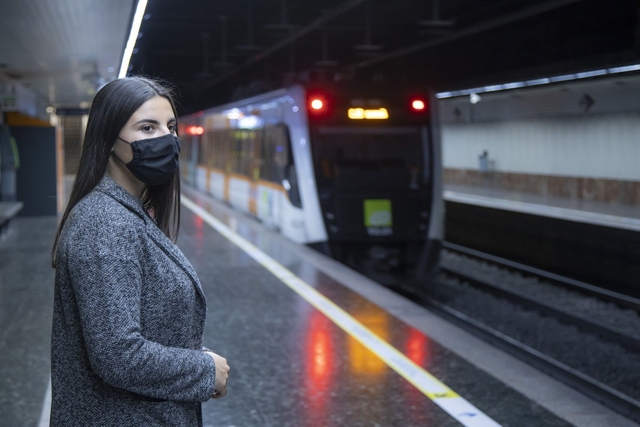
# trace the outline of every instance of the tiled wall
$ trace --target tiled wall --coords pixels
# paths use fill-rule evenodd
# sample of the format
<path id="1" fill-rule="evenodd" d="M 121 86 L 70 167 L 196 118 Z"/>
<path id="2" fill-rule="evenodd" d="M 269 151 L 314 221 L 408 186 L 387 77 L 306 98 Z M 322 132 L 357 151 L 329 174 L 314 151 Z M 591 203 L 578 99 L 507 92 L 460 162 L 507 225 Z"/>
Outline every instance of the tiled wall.
<path id="1" fill-rule="evenodd" d="M 494 172 L 481 173 L 477 170 L 444 168 L 444 184 L 451 184 L 468 185 L 512 191 L 526 192 L 535 194 L 564 197 L 572 199 L 619 203 L 633 205 L 640 205 L 640 182 L 586 177 L 574 177 Z"/>

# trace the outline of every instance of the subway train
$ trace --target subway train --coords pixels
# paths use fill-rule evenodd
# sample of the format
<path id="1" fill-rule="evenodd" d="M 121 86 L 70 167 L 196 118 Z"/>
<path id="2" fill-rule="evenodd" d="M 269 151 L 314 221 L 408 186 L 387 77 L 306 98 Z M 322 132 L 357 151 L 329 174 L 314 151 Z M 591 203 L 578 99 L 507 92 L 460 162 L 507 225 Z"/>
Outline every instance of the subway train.
<path id="1" fill-rule="evenodd" d="M 412 277 L 426 277 L 437 271 L 444 226 L 444 209 L 441 186 L 441 152 L 438 129 L 432 120 L 435 115 L 435 98 L 428 92 L 360 87 L 350 84 L 348 90 L 337 85 L 311 86 L 296 85 L 209 109 L 179 118 L 179 134 L 182 141 L 181 172 L 183 182 L 222 201 L 251 216 L 297 243 L 305 244 L 363 272 L 386 277 L 397 273 L 408 274 Z"/>

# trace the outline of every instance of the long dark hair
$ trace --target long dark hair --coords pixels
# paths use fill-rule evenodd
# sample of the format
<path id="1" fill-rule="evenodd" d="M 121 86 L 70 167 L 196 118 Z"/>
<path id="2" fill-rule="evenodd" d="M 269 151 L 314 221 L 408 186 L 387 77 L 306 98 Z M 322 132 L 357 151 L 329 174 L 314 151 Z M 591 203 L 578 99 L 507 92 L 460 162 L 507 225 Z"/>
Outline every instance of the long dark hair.
<path id="1" fill-rule="evenodd" d="M 52 251 L 52 266 L 56 268 L 56 255 L 60 234 L 71 211 L 79 201 L 92 191 L 105 175 L 112 148 L 119 134 L 129 119 L 140 106 L 153 97 L 162 96 L 168 100 L 177 119 L 177 115 L 172 90 L 165 82 L 135 76 L 115 80 L 104 86 L 95 96 L 89 114 L 79 167 L 66 209 L 58 226 Z M 179 169 L 167 183 L 155 186 L 147 186 L 142 195 L 143 207 L 152 212 L 157 225 L 171 240 L 177 239 L 180 220 L 180 178 Z"/>

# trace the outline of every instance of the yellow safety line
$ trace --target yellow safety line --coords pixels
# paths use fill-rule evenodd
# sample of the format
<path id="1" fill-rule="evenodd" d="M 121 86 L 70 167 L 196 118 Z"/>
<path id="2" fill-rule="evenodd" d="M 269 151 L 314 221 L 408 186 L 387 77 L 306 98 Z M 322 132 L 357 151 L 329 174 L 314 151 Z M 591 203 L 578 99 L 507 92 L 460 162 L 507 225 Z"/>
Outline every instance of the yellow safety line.
<path id="1" fill-rule="evenodd" d="M 308 302 L 330 319 L 337 325 L 379 357 L 390 367 L 417 388 L 436 404 L 465 426 L 474 427 L 496 427 L 501 426 L 452 390 L 443 383 L 363 325 L 345 311 L 250 242 L 238 234 L 193 201 L 182 195 L 181 203 L 187 208 L 200 217 L 217 231 L 245 252 Z"/>

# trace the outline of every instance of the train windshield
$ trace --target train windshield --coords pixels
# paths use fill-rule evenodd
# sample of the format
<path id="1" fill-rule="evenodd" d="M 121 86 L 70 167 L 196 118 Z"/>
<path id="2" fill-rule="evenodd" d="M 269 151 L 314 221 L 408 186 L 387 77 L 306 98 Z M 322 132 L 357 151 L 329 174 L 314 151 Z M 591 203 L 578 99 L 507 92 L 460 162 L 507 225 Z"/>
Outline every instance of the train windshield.
<path id="1" fill-rule="evenodd" d="M 358 128 L 348 127 L 318 127 L 312 133 L 312 142 L 318 190 L 350 191 L 375 190 L 417 190 L 424 187 L 426 179 L 424 168 L 425 154 L 422 128 L 412 127 L 401 128 L 393 127 Z"/>

